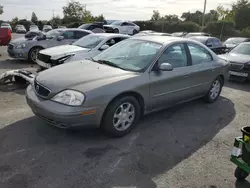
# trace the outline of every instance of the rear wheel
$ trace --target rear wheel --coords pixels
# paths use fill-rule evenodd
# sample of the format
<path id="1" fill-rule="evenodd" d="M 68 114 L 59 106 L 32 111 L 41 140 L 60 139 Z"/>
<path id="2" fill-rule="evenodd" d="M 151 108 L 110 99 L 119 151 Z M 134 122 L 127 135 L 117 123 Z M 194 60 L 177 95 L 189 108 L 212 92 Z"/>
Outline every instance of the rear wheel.
<path id="1" fill-rule="evenodd" d="M 41 47 L 36 47 L 32 48 L 29 52 L 29 53 L 28 57 L 31 62 L 36 63 L 38 53 L 40 53 L 38 52 L 44 48 Z"/>
<path id="2" fill-rule="evenodd" d="M 104 115 L 102 123 L 102 127 L 110 136 L 117 137 L 121 137 L 129 133 L 139 119 L 141 114 L 141 111 L 140 106 L 138 102 L 134 97 L 130 96 L 124 96 L 126 97 L 119 98 L 112 102 L 108 107 Z"/>
<path id="3" fill-rule="evenodd" d="M 213 82 L 211 87 L 210 88 L 208 92 L 204 98 L 205 102 L 212 103 L 216 101 L 220 95 L 222 89 L 223 83 L 221 78 L 219 77 L 217 77 Z"/>
<path id="4" fill-rule="evenodd" d="M 234 174 L 237 179 L 237 180 L 241 181 L 245 180 L 248 176 L 249 174 L 242 169 L 238 167 L 237 167 Z"/>
<path id="5" fill-rule="evenodd" d="M 114 33 L 119 33 L 119 31 L 116 27 L 116 29 L 114 29 Z"/>

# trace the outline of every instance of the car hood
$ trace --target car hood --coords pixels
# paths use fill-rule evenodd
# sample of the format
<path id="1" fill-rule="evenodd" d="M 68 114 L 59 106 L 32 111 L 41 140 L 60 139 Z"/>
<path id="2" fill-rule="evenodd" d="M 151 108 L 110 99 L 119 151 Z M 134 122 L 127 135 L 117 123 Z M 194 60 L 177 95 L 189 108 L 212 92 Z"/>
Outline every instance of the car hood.
<path id="1" fill-rule="evenodd" d="M 228 48 L 233 48 L 238 44 L 223 44 Z"/>
<path id="2" fill-rule="evenodd" d="M 33 40 L 34 39 L 30 38 L 21 37 L 16 39 L 11 40 L 11 42 L 9 43 L 16 45 L 27 42 L 28 40 L 29 42 Z"/>
<path id="3" fill-rule="evenodd" d="M 112 82 L 119 80 L 122 80 L 126 78 L 130 78 L 138 74 L 133 72 L 123 70 L 106 65 L 104 65 L 87 60 L 82 61 L 78 61 L 70 63 L 60 65 L 50 69 L 48 69 L 40 73 L 36 78 L 39 83 L 51 90 L 52 94 L 59 92 L 66 89 L 73 89 L 81 91 L 87 91 L 94 87 L 100 87 Z"/>
<path id="4" fill-rule="evenodd" d="M 104 27 L 108 27 L 113 28 L 116 26 L 112 25 L 104 25 Z"/>
<path id="5" fill-rule="evenodd" d="M 245 55 L 239 54 L 227 53 L 229 54 L 219 55 L 219 57 L 227 61 L 231 62 L 242 63 L 244 64 L 250 62 L 250 55 Z"/>
<path id="6" fill-rule="evenodd" d="M 80 51 L 83 52 L 87 52 L 91 49 L 83 48 L 78 46 L 72 45 L 60 45 L 62 46 L 51 47 L 53 48 L 48 48 L 39 52 L 42 54 L 45 54 L 51 56 L 51 57 L 61 55 L 67 55 L 71 53 Z"/>

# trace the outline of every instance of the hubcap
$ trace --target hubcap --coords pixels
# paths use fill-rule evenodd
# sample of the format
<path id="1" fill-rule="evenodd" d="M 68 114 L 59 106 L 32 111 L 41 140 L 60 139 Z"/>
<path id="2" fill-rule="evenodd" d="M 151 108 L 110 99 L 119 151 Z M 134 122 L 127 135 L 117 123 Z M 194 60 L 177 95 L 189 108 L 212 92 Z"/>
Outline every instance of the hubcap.
<path id="1" fill-rule="evenodd" d="M 127 129 L 131 126 L 134 121 L 135 117 L 135 109 L 134 105 L 128 102 L 121 104 L 116 110 L 114 114 L 113 121 L 113 126 L 119 131 L 123 131 Z"/>
<path id="2" fill-rule="evenodd" d="M 212 87 L 210 91 L 210 95 L 211 99 L 215 99 L 218 95 L 220 91 L 220 81 L 219 80 L 215 80 L 212 85 Z"/>
<path id="3" fill-rule="evenodd" d="M 32 61 L 36 62 L 37 57 L 39 50 L 40 49 L 34 49 L 31 54 Z"/>

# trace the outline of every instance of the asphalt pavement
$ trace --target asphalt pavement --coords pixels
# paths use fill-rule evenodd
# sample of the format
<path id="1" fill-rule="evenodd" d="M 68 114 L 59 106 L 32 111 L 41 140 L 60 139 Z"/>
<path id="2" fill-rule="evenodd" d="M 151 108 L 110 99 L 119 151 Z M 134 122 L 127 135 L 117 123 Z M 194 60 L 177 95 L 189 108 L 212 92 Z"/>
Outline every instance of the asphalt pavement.
<path id="1" fill-rule="evenodd" d="M 235 136 L 241 135 L 240 128 L 250 124 L 250 83 L 227 82 L 223 90 L 222 95 L 215 104 L 207 104 L 200 100 L 193 101 L 176 107 L 151 114 L 144 117 L 139 125 L 128 135 L 122 138 L 114 139 L 105 136 L 97 129 L 63 130 L 50 126 L 32 114 L 25 100 L 25 87 L 9 86 L 0 86 L 0 188 L 7 188 L 119 188 L 220 188 L 250 188 L 250 178 L 244 182 L 237 182 L 234 176 L 235 165 L 229 161 L 231 150 Z M 0 73 L 7 70 L 23 68 L 36 69 L 30 62 L 9 59 L 5 47 L 0 47 Z"/>

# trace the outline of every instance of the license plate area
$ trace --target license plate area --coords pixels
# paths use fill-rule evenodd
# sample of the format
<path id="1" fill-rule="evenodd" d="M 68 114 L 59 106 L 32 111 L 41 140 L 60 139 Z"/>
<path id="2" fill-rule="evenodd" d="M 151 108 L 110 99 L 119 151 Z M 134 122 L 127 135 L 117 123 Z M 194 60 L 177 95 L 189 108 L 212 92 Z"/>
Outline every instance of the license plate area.
<path id="1" fill-rule="evenodd" d="M 237 72 L 233 71 L 229 71 L 230 76 L 231 75 L 243 77 L 248 77 L 248 73 Z"/>

